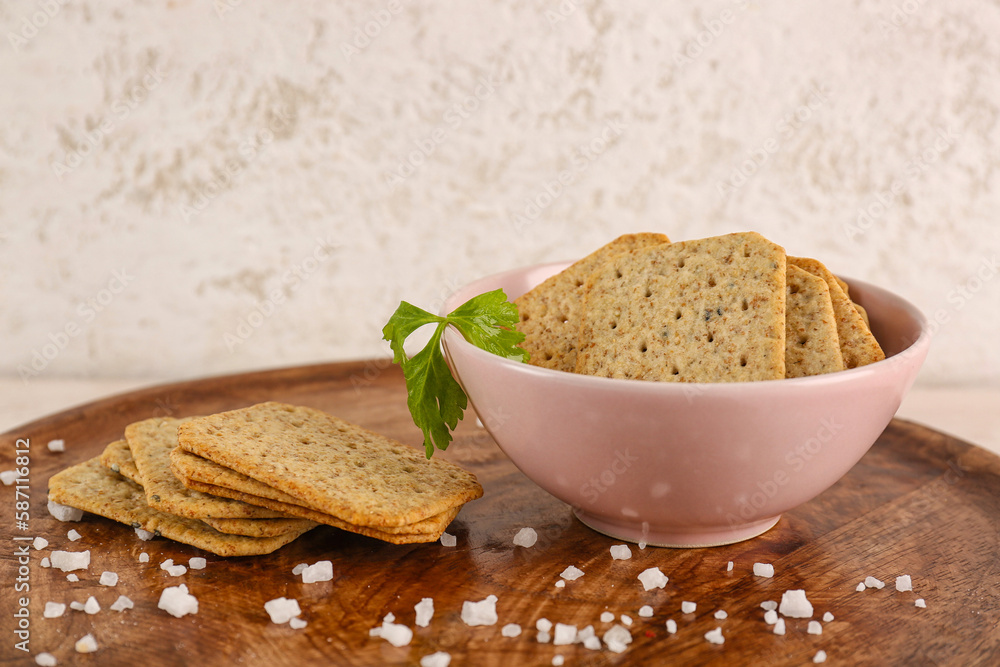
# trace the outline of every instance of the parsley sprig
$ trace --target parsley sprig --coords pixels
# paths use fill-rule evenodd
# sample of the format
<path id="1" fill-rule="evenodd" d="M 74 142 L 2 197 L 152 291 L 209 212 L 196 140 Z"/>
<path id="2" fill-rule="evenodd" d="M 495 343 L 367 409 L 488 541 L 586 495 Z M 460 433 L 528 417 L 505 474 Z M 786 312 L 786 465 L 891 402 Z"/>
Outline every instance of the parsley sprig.
<path id="1" fill-rule="evenodd" d="M 452 375 L 441 350 L 440 340 L 447 325 L 453 325 L 469 343 L 494 354 L 523 362 L 527 361 L 528 353 L 518 346 L 526 336 L 514 329 L 518 321 L 517 306 L 508 301 L 501 288 L 472 298 L 445 316 L 438 316 L 403 301 L 392 315 L 382 331 L 384 340 L 389 341 L 393 354 L 393 362 L 402 366 L 407 389 L 407 404 L 414 422 L 423 432 L 427 459 L 432 458 L 435 447 L 444 451 L 452 439 L 451 433 L 462 418 L 468 402 L 465 392 Z M 422 350 L 408 358 L 402 344 L 413 332 L 428 324 L 436 324 L 435 330 L 427 344 Z"/>

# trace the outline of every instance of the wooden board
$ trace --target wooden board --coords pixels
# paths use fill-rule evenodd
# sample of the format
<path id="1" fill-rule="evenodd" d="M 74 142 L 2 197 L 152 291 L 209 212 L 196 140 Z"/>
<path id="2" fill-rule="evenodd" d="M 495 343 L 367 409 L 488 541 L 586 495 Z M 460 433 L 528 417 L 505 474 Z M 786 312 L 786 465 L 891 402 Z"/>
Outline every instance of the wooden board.
<path id="1" fill-rule="evenodd" d="M 453 665 L 547 665 L 559 654 L 567 665 L 702 664 L 809 664 L 820 649 L 834 665 L 995 665 L 1000 659 L 1000 459 L 984 450 L 911 423 L 894 421 L 865 458 L 838 484 L 814 500 L 784 516 L 775 528 L 758 538 L 731 546 L 689 550 L 632 547 L 631 560 L 613 561 L 608 550 L 615 542 L 578 523 L 567 507 L 535 486 L 517 471 L 469 414 L 445 456 L 477 473 L 486 496 L 466 506 L 449 530 L 459 541 L 453 549 L 438 544 L 395 546 L 322 526 L 270 556 L 226 560 L 163 539 L 141 542 L 130 528 L 91 515 L 74 524 L 57 522 L 46 511 L 46 479 L 62 468 L 95 455 L 130 422 L 158 415 L 204 414 L 271 399 L 314 406 L 419 447 L 421 435 L 409 420 L 401 374 L 385 360 L 302 367 L 215 378 L 150 388 L 99 401 L 31 423 L 2 435 L 0 470 L 13 468 L 16 440 L 30 440 L 29 530 L 15 528 L 13 487 L 0 487 L 5 508 L 0 526 L 0 581 L 4 587 L 0 612 L 0 664 L 35 664 L 13 646 L 18 598 L 29 598 L 31 653 L 50 652 L 64 665 L 413 665 L 436 650 L 451 653 Z M 631 616 L 633 642 L 623 654 L 536 642 L 535 622 L 540 618 L 582 627 L 592 624 L 600 636 L 612 625 L 598 620 L 603 610 Z M 819 636 L 807 634 L 805 620 L 788 620 L 786 636 L 773 635 L 758 604 L 804 587 L 818 617 L 829 610 L 835 617 Z M 39 567 L 40 558 L 54 549 L 91 549 L 91 566 L 72 584 L 61 571 Z M 176 619 L 155 608 L 161 589 L 184 582 L 199 601 L 199 614 Z M 271 623 L 263 603 L 281 596 L 298 599 L 308 626 L 300 631 Z M 469 628 L 459 619 L 463 601 L 479 601 L 492 594 L 498 597 L 498 625 Z M 415 631 L 411 645 L 398 648 L 368 634 L 388 612 Z M 16 593 L 18 537 L 37 535 L 50 540 L 44 551 L 31 550 L 26 579 L 31 591 Z M 96 616 L 68 610 L 61 618 L 43 619 L 44 602 L 84 601 L 93 594 L 103 608 Z M 305 586 L 292 572 L 295 564 L 332 560 L 334 580 Z M 196 555 L 207 556 L 208 567 L 174 579 L 158 567 L 168 557 L 181 564 Z M 655 565 L 671 578 L 664 589 L 644 592 L 636 575 Z M 414 627 L 414 605 L 426 596 L 434 599 L 435 614 L 428 628 Z M 538 530 L 539 542 L 531 549 L 512 546 L 512 537 L 524 525 Z M 73 642 L 91 632 L 100 648 L 92 655 L 76 655 Z M 776 573 L 772 580 L 751 575 L 753 562 L 773 563 Z M 107 609 L 121 593 L 133 599 L 136 608 L 119 613 Z M 560 574 L 570 564 L 586 575 L 557 589 Z M 886 582 L 885 589 L 854 590 L 869 574 Z M 915 592 L 896 592 L 895 576 L 911 574 Z M 519 638 L 502 638 L 500 628 L 516 622 L 525 630 Z M 96 583 L 104 570 L 120 574 L 116 588 Z M 703 635 L 721 626 L 726 643 L 711 645 Z M 65 453 L 50 453 L 45 445 L 54 438 L 65 439 Z M 698 603 L 695 614 L 681 614 L 683 599 Z M 72 527 L 84 536 L 73 544 L 65 535 Z M 677 621 L 677 634 L 667 635 L 665 620 Z M 652 618 L 638 616 L 642 605 L 652 606 Z M 150 563 L 138 563 L 140 552 L 150 553 Z M 918 596 L 927 600 L 925 610 L 913 605 Z M 713 618 L 721 608 L 729 618 Z"/>

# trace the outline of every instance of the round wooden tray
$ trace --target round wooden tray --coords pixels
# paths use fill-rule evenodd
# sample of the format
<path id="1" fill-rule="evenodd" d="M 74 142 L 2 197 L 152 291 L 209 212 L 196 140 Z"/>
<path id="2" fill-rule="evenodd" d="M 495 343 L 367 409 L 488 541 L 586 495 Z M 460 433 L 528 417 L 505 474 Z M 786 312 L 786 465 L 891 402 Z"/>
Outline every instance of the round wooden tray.
<path id="1" fill-rule="evenodd" d="M 272 400 L 314 406 L 419 448 L 421 437 L 407 413 L 402 375 L 384 359 L 264 371 L 157 386 L 102 400 L 30 423 L 3 435 L 0 470 L 13 468 L 17 440 L 30 441 L 29 526 L 19 531 L 15 519 L 16 486 L 0 487 L 7 508 L 0 526 L 0 579 L 3 583 L 0 664 L 34 664 L 33 658 L 15 648 L 20 597 L 28 600 L 31 655 L 50 651 L 62 665 L 416 665 L 424 655 L 446 650 L 454 665 L 548 665 L 560 654 L 568 665 L 633 664 L 810 664 L 817 651 L 825 650 L 830 665 L 990 665 L 1000 662 L 1000 457 L 910 422 L 893 421 L 867 455 L 839 482 L 813 501 L 785 514 L 772 530 L 747 542 L 706 549 L 632 548 L 632 559 L 613 561 L 609 549 L 616 542 L 582 525 L 567 507 L 531 483 L 507 459 L 469 412 L 444 457 L 477 473 L 486 496 L 467 505 L 447 531 L 457 536 L 456 548 L 433 544 L 397 546 L 322 526 L 269 556 L 225 559 L 163 539 L 141 542 L 131 528 L 89 514 L 79 523 L 58 523 L 46 510 L 46 480 L 57 471 L 96 455 L 131 422 L 151 417 L 205 414 Z M 605 632 L 612 624 L 599 621 L 603 611 L 632 617 L 632 642 L 623 654 L 537 642 L 535 624 L 539 618 Z M 785 636 L 774 635 L 759 604 L 797 588 L 805 589 L 819 619 L 827 610 L 835 616 L 818 636 L 806 633 L 807 620 L 788 619 Z M 55 549 L 91 550 L 91 566 L 72 584 L 62 571 L 40 567 L 41 558 Z M 199 601 L 199 613 L 177 619 L 156 608 L 161 589 L 184 582 Z M 298 600 L 308 626 L 299 630 L 271 623 L 263 603 L 282 596 Z M 489 627 L 468 627 L 459 618 L 463 602 L 480 600 L 496 594 L 499 623 Z M 368 633 L 389 613 L 415 631 L 411 644 L 398 648 Z M 334 580 L 307 585 L 291 573 L 296 564 L 332 560 Z M 103 608 L 96 616 L 68 609 L 61 618 L 43 619 L 45 602 L 83 602 L 92 594 Z M 184 564 L 193 556 L 206 556 L 208 568 L 173 578 L 158 566 L 167 557 Z M 654 565 L 670 577 L 665 588 L 644 592 L 636 575 Z M 434 599 L 435 615 L 426 629 L 414 626 L 414 605 L 426 596 Z M 19 550 L 34 535 L 48 539 L 47 549 L 30 551 L 27 576 L 19 567 Z M 512 537 L 525 525 L 538 531 L 539 542 L 530 549 L 513 546 Z M 100 647 L 93 655 L 76 654 L 73 643 L 90 632 Z M 570 564 L 586 574 L 558 589 L 559 575 Z M 135 608 L 120 613 L 107 609 L 121 593 L 134 600 Z M 773 563 L 776 575 L 769 579 L 752 575 L 753 562 Z M 869 574 L 887 583 L 884 589 L 854 590 Z M 97 584 L 102 571 L 118 572 L 120 582 L 113 589 Z M 914 592 L 895 591 L 895 577 L 910 574 Z M 500 628 L 510 622 L 524 629 L 518 638 L 501 637 Z M 721 626 L 726 643 L 710 644 L 703 635 Z M 65 453 L 50 453 L 45 445 L 56 437 L 65 440 Z M 698 603 L 694 615 L 680 612 L 684 599 Z M 676 620 L 677 634 L 667 634 L 665 620 Z M 70 528 L 84 535 L 77 543 L 66 538 Z M 652 606 L 652 617 L 638 616 L 643 605 Z M 31 590 L 14 588 L 24 578 Z"/>

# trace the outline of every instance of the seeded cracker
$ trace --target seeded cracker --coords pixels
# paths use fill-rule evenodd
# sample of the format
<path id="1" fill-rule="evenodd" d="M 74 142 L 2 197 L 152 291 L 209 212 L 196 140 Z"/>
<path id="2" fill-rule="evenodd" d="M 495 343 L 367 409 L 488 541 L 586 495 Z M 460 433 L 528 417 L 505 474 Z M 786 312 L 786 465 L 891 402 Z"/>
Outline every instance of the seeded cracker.
<path id="1" fill-rule="evenodd" d="M 308 519 L 347 530 L 352 530 L 351 524 L 303 505 L 301 501 L 249 477 L 177 448 L 170 453 L 175 474 L 186 487 L 209 494 L 231 498 L 291 515 Z M 392 534 L 428 534 L 428 541 L 435 541 L 456 516 L 460 508 L 453 509 L 415 523 L 397 527 L 381 527 L 378 532 Z"/>
<path id="2" fill-rule="evenodd" d="M 814 259 L 806 258 L 788 257 L 789 263 L 824 279 L 829 287 L 834 313 L 837 319 L 837 331 L 845 367 L 849 369 L 883 360 L 885 356 L 877 341 L 871 333 L 862 316 L 848 297 L 840 287 L 836 277 L 820 262 Z"/>
<path id="3" fill-rule="evenodd" d="M 223 557 L 250 556 L 270 553 L 298 537 L 304 530 L 275 537 L 255 538 L 221 534 L 198 520 L 179 517 L 154 510 L 147 505 L 145 495 L 140 487 L 100 464 L 99 456 L 64 470 L 49 479 L 49 500 L 132 526 L 138 525 L 144 530 L 157 533 L 169 539 L 200 548 Z"/>
<path id="4" fill-rule="evenodd" d="M 693 382 L 748 381 L 784 378 L 785 372 L 785 250 L 756 233 L 748 232 L 631 250 L 610 260 L 589 278 L 580 335 L 576 372 L 615 378 Z"/>
<path id="5" fill-rule="evenodd" d="M 583 286 L 588 276 L 614 255 L 636 248 L 670 242 L 666 235 L 653 233 L 623 235 L 541 283 L 514 301 L 518 308 L 520 319 L 516 329 L 527 336 L 521 347 L 530 353 L 529 363 L 537 366 L 571 372 L 576 366 L 576 349 L 580 319 L 580 309 L 584 295 Z"/>
<path id="6" fill-rule="evenodd" d="M 789 263 L 787 267 L 786 317 L 785 376 L 789 378 L 815 375 L 843 370 L 844 366 L 829 288 L 823 279 Z"/>
<path id="7" fill-rule="evenodd" d="M 191 419 L 153 418 L 128 425 L 125 430 L 126 439 L 140 477 L 137 481 L 144 488 L 149 506 L 158 510 L 179 516 L 198 519 L 209 518 L 249 519 L 272 518 L 289 518 L 270 510 L 225 498 L 220 498 L 188 490 L 171 471 L 169 453 L 177 444 L 177 426 Z"/>
<path id="8" fill-rule="evenodd" d="M 232 469 L 299 499 L 305 505 L 354 525 L 378 528 L 407 525 L 436 515 L 482 496 L 482 488 L 471 473 L 441 458 L 427 459 L 421 451 L 312 408 L 269 402 L 245 408 L 196 419 L 178 426 L 178 440 L 181 448 Z"/>

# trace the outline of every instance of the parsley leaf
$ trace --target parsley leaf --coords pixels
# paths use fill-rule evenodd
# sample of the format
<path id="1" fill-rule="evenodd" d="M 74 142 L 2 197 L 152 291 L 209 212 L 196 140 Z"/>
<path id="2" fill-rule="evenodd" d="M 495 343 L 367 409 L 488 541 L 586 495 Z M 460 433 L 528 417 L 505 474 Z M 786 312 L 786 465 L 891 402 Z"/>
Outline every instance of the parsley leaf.
<path id="1" fill-rule="evenodd" d="M 518 346 L 526 336 L 513 328 L 519 320 L 517 306 L 508 301 L 501 288 L 472 298 L 444 317 L 435 315 L 403 301 L 392 315 L 382 331 L 384 340 L 388 341 L 393 352 L 393 361 L 402 367 L 407 389 L 407 404 L 415 424 L 422 430 L 427 458 L 431 458 L 435 448 L 445 450 L 452 439 L 451 433 L 462 418 L 468 402 L 465 392 L 452 375 L 441 350 L 440 339 L 448 325 L 454 325 L 468 342 L 486 351 L 514 360 L 527 361 L 528 353 Z M 403 348 L 404 341 L 413 332 L 427 324 L 434 324 L 436 328 L 426 347 L 408 359 Z"/>

